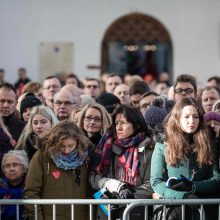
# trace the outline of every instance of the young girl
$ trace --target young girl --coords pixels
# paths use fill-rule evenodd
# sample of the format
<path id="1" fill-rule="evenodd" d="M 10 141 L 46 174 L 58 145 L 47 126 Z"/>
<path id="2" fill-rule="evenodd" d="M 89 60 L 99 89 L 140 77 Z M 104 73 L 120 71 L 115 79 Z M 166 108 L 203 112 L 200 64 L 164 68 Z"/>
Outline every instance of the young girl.
<path id="1" fill-rule="evenodd" d="M 24 195 L 26 199 L 85 199 L 87 192 L 87 168 L 86 164 L 88 153 L 87 147 L 89 142 L 80 129 L 72 122 L 65 121 L 59 123 L 53 127 L 50 131 L 42 140 L 42 148 L 38 151 L 35 154 L 31 161 L 27 176 Z M 60 205 L 56 207 L 56 219 L 62 220 L 71 219 L 71 207 L 69 206 Z M 42 206 L 39 211 L 39 218 L 48 219 L 52 219 L 52 206 Z M 86 220 L 86 206 L 75 206 L 75 219 Z M 29 207 L 30 217 L 35 212 Z"/>
<path id="2" fill-rule="evenodd" d="M 49 107 L 41 105 L 42 106 L 37 106 L 32 109 L 31 111 L 29 120 L 22 133 L 17 143 L 16 148 L 17 149 L 21 149 L 26 151 L 29 159 L 30 161 L 37 150 L 39 148 L 38 141 L 46 135 L 49 131 L 52 126 L 58 123 L 58 120 L 54 113 Z"/>

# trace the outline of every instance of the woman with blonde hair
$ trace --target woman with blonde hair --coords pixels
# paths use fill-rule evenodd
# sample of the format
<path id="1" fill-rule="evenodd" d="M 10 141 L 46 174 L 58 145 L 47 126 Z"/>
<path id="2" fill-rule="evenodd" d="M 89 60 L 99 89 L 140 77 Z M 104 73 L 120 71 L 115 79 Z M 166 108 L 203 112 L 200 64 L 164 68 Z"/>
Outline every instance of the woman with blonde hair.
<path id="1" fill-rule="evenodd" d="M 54 113 L 49 107 L 42 105 L 34 107 L 33 107 L 31 111 L 29 120 L 22 133 L 16 145 L 16 149 L 21 149 L 26 151 L 29 159 L 30 161 L 34 154 L 38 149 L 38 140 L 44 137 L 49 131 L 51 127 L 58 123 L 58 120 Z"/>
<path id="2" fill-rule="evenodd" d="M 26 181 L 24 195 L 25 199 L 85 199 L 87 195 L 88 180 L 87 175 L 87 169 L 88 147 L 89 141 L 78 126 L 72 122 L 68 121 L 63 121 L 54 126 L 45 137 L 41 140 L 42 144 L 42 148 L 35 154 L 30 163 Z M 62 220 L 71 219 L 71 206 L 61 205 L 56 207 L 56 219 Z M 87 215 L 86 206 L 74 206 L 74 219 L 85 220 Z M 52 206 L 44 206 L 39 208 L 39 219 L 52 219 Z M 34 211 L 30 206 L 27 207 L 32 218 Z"/>
<path id="3" fill-rule="evenodd" d="M 80 117 L 78 123 L 79 127 L 84 131 L 86 135 L 94 145 L 97 145 L 102 136 L 111 125 L 112 121 L 111 117 L 105 108 L 101 105 L 97 103 L 93 104 L 89 104 L 84 107 L 81 111 L 80 113 Z"/>
<path id="4" fill-rule="evenodd" d="M 164 143 L 156 143 L 155 149 L 153 153 L 151 164 L 151 184 L 157 198 L 170 199 L 188 199 L 209 198 L 213 198 L 217 197 L 220 186 L 220 175 L 216 166 L 213 160 L 213 154 L 208 130 L 204 122 L 203 116 L 204 112 L 200 104 L 192 98 L 183 98 L 178 102 L 176 103 L 171 113 L 166 126 L 166 135 Z M 186 219 L 197 219 L 198 213 L 189 209 L 186 213 Z M 215 219 L 216 210 L 205 207 L 205 210 L 210 219 Z M 177 216 L 171 219 L 181 219 L 181 210 L 175 209 L 175 213 L 171 211 L 169 213 Z M 155 217 L 154 219 L 159 219 Z"/>

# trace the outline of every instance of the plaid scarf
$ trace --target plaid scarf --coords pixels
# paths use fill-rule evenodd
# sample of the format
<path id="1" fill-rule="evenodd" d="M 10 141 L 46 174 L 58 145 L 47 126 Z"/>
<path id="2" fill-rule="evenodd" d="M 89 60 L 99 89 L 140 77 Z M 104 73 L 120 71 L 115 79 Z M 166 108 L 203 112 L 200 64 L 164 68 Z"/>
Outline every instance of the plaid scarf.
<path id="1" fill-rule="evenodd" d="M 140 174 L 139 170 L 138 157 L 138 146 L 145 138 L 143 134 L 137 134 L 137 135 L 129 138 L 121 139 L 116 139 L 114 143 L 117 147 L 121 148 L 122 151 L 116 161 L 115 168 L 115 178 L 121 181 L 128 183 L 132 185 L 136 185 L 136 179 Z M 103 176 L 107 175 L 109 172 L 113 157 L 112 149 L 113 141 L 113 137 L 109 133 L 105 133 L 102 137 L 95 151 L 94 158 L 92 162 L 92 170 L 99 174 Z"/>

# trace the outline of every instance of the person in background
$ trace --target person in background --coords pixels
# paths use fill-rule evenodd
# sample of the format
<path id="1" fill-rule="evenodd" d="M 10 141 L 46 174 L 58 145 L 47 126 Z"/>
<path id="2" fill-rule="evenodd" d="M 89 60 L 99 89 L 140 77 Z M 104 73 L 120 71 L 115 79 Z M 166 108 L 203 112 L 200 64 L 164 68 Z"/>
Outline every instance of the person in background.
<path id="1" fill-rule="evenodd" d="M 212 111 L 217 112 L 219 112 L 220 114 L 220 100 L 217 101 L 213 104 Z"/>
<path id="2" fill-rule="evenodd" d="M 5 70 L 1 68 L 0 71 L 0 84 L 6 83 L 5 82 Z"/>
<path id="3" fill-rule="evenodd" d="M 220 89 L 220 77 L 218 76 L 214 76 L 210 77 L 207 81 L 207 86 L 212 86 L 217 88 Z"/>
<path id="4" fill-rule="evenodd" d="M 104 92 L 106 93 L 102 93 L 96 100 L 97 103 L 100 104 L 105 107 L 105 109 L 109 112 L 107 113 L 112 114 L 117 107 L 121 105 L 121 102 L 119 98 L 113 94 L 112 93 Z"/>
<path id="5" fill-rule="evenodd" d="M 43 95 L 45 102 L 46 105 L 52 109 L 53 109 L 53 104 L 54 96 L 59 90 L 60 92 L 61 86 L 61 84 L 58 78 L 54 76 L 50 76 L 46 78 L 43 83 Z"/>
<path id="6" fill-rule="evenodd" d="M 41 105 L 41 101 L 37 98 L 35 96 L 33 93 L 29 93 L 27 94 L 26 94 L 25 98 L 21 101 L 20 108 L 20 116 L 21 120 L 26 121 L 24 122 L 28 122 L 30 115 L 30 114 L 32 107 L 36 106 Z"/>
<path id="7" fill-rule="evenodd" d="M 130 87 L 129 92 L 131 99 L 132 106 L 133 106 L 139 110 L 140 110 L 140 102 L 139 104 L 142 95 L 147 92 L 150 91 L 149 87 L 147 83 L 143 81 L 137 81 L 133 83 Z"/>
<path id="8" fill-rule="evenodd" d="M 16 106 L 17 102 L 16 89 L 12 85 L 8 83 L 5 83 L 0 85 L 0 114 L 6 127 L 8 128 L 9 132 L 14 140 L 17 141 L 25 125 L 25 122 L 23 121 L 18 119 L 17 116 Z"/>
<path id="9" fill-rule="evenodd" d="M 113 116 L 113 121 L 112 125 L 102 137 L 95 150 L 95 153 L 91 163 L 91 172 L 89 180 L 93 189 L 98 190 L 105 188 L 110 193 L 117 195 L 117 198 L 124 199 L 144 199 L 151 198 L 153 192 L 149 182 L 150 176 L 150 170 L 151 156 L 153 151 L 150 137 L 150 133 L 145 123 L 143 116 L 136 108 L 122 104 L 116 111 Z M 143 210 L 136 209 L 138 210 L 132 210 L 130 218 L 137 220 L 144 218 Z M 122 209 L 111 215 L 112 219 L 121 219 Z M 106 219 L 100 211 L 98 213 L 97 219 Z"/>
<path id="10" fill-rule="evenodd" d="M 31 160 L 33 156 L 38 149 L 39 147 L 38 143 L 40 139 L 41 139 L 48 133 L 52 126 L 53 126 L 58 123 L 58 120 L 54 113 L 49 107 L 41 105 L 35 107 L 33 107 L 30 113 L 30 116 L 28 122 L 25 127 L 16 145 L 16 149 L 22 150 L 26 150 L 29 160 Z"/>
<path id="11" fill-rule="evenodd" d="M 25 151 L 16 150 L 12 150 L 4 154 L 1 164 L 1 167 L 4 174 L 4 175 L 0 180 L 0 199 L 22 199 L 23 197 L 23 192 L 26 174 L 28 167 L 28 159 L 26 154 Z M 8 220 L 17 219 L 16 216 L 16 205 L 2 205 L 1 208 L 1 219 Z M 23 206 L 19 205 L 19 220 L 20 220 L 24 219 L 22 215 L 23 215 Z"/>
<path id="12" fill-rule="evenodd" d="M 156 93 L 152 91 L 147 91 L 149 92 L 145 92 L 141 97 L 140 102 L 139 100 L 140 110 L 143 115 L 144 115 L 144 112 L 151 106 L 153 101 L 158 97 L 160 96 Z"/>
<path id="13" fill-rule="evenodd" d="M 64 120 L 68 120 L 72 111 L 77 108 L 77 103 L 75 100 L 74 95 L 73 97 L 69 91 L 65 89 L 65 90 L 62 89 L 54 95 L 54 102 L 53 109 L 55 114 L 60 121 Z"/>
<path id="14" fill-rule="evenodd" d="M 91 96 L 92 98 L 96 99 L 100 94 L 100 89 L 99 80 L 94 78 L 86 78 L 84 81 L 84 93 Z"/>
<path id="15" fill-rule="evenodd" d="M 155 193 L 153 198 L 172 199 L 187 199 L 210 198 L 216 198 L 218 195 L 220 184 L 220 175 L 217 168 L 213 162 L 212 150 L 207 128 L 204 122 L 203 115 L 203 110 L 199 102 L 191 98 L 183 98 L 176 103 L 171 113 L 166 126 L 166 136 L 163 143 L 161 142 L 156 143 L 155 149 L 153 153 L 151 164 L 151 184 Z M 192 217 L 198 217 L 198 210 L 186 207 L 186 219 L 195 219 Z M 216 209 L 207 206 L 205 209 L 206 214 L 209 219 L 216 219 Z M 181 219 L 181 208 L 177 207 L 173 211 L 169 210 L 170 215 L 174 215 L 174 219 Z M 174 181 L 169 181 L 171 179 Z"/>
<path id="16" fill-rule="evenodd" d="M 174 101 L 176 102 L 180 100 L 185 97 L 197 98 L 197 83 L 195 78 L 191 75 L 186 74 L 182 74 L 178 76 L 174 84 Z"/>
<path id="17" fill-rule="evenodd" d="M 20 96 L 21 93 L 22 95 L 22 92 L 24 85 L 28 83 L 29 81 L 30 83 L 30 79 L 27 77 L 26 70 L 26 69 L 22 67 L 18 69 L 18 77 L 19 77 L 17 81 L 16 81 L 14 85 L 17 91 L 17 95 Z"/>
<path id="18" fill-rule="evenodd" d="M 24 195 L 24 199 L 86 199 L 87 197 L 88 178 L 87 173 L 88 147 L 89 142 L 79 127 L 72 122 L 66 121 L 62 121 L 53 127 L 50 131 L 42 140 L 42 148 L 34 156 L 31 160 L 26 180 Z M 61 205 L 56 207 L 56 219 L 63 220 L 71 219 L 71 207 L 69 206 Z M 74 219 L 85 220 L 87 219 L 87 211 L 86 206 L 82 205 L 74 206 Z M 38 219 L 52 219 L 52 206 L 40 206 L 38 209 Z M 27 212 L 32 220 L 34 213 L 34 206 L 27 206 Z"/>
<path id="19" fill-rule="evenodd" d="M 28 82 L 28 83 L 24 85 L 22 92 L 22 94 L 25 93 L 33 93 L 35 96 L 37 98 L 42 102 L 40 103 L 44 103 L 43 93 L 43 89 L 41 84 L 38 82 Z"/>
<path id="20" fill-rule="evenodd" d="M 80 81 L 76 75 L 72 73 L 68 75 L 67 76 L 65 81 L 65 85 L 68 84 L 72 84 L 78 87 L 81 87 L 80 82 Z"/>
<path id="21" fill-rule="evenodd" d="M 107 77 L 105 84 L 105 90 L 107 93 L 111 93 L 113 94 L 116 87 L 122 83 L 122 80 L 120 76 L 116 74 L 109 74 Z"/>
<path id="22" fill-rule="evenodd" d="M 210 86 L 204 88 L 201 94 L 201 100 L 202 106 L 205 112 L 213 111 L 212 110 L 213 105 L 216 101 L 220 100 L 220 90 L 218 88 Z"/>
<path id="23" fill-rule="evenodd" d="M 211 145 L 213 149 L 215 162 L 220 169 L 220 113 L 218 112 L 213 112 L 211 111 L 204 114 L 204 119 L 207 125 L 209 126 L 211 135 Z"/>
<path id="24" fill-rule="evenodd" d="M 101 105 L 97 103 L 93 104 L 89 104 L 82 109 L 80 113 L 80 116 L 78 122 L 78 126 L 83 130 L 85 134 L 93 144 L 95 148 L 99 142 L 101 138 L 101 137 L 111 125 L 112 121 L 110 116 L 106 109 Z"/>
<path id="25" fill-rule="evenodd" d="M 120 99 L 121 103 L 122 104 L 127 105 L 131 105 L 131 100 L 129 92 L 129 86 L 126 86 L 128 85 L 121 83 L 123 84 L 118 85 L 115 89 L 114 91 L 114 95 L 118 97 Z"/>

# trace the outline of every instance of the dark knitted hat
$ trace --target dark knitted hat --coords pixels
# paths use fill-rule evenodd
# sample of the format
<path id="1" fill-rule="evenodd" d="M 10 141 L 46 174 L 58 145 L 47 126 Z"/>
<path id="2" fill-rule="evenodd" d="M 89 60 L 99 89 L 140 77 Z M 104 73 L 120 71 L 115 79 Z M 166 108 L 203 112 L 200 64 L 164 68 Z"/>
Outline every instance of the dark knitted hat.
<path id="1" fill-rule="evenodd" d="M 25 108 L 29 107 L 33 107 L 39 105 L 41 105 L 41 101 L 37 98 L 35 97 L 33 93 L 28 93 L 25 97 L 21 102 L 20 109 L 20 113 L 22 117 L 23 112 L 25 109 Z"/>
<path id="2" fill-rule="evenodd" d="M 109 113 L 113 113 L 112 112 L 114 109 L 114 107 L 121 104 L 120 99 L 116 96 L 114 94 L 105 92 L 106 93 L 101 94 L 96 100 L 96 102 L 104 106 Z"/>
<path id="3" fill-rule="evenodd" d="M 151 106 L 145 111 L 144 116 L 145 121 L 147 125 L 155 129 L 156 125 L 161 125 L 165 118 L 166 118 L 167 114 L 167 110 L 161 105 L 163 105 L 163 101 L 162 103 L 159 99 L 157 100 L 153 100 L 155 101 L 152 106 Z"/>
<path id="4" fill-rule="evenodd" d="M 214 120 L 220 122 L 220 113 L 216 112 L 208 112 L 204 114 L 204 118 L 205 122 L 208 122 Z"/>

